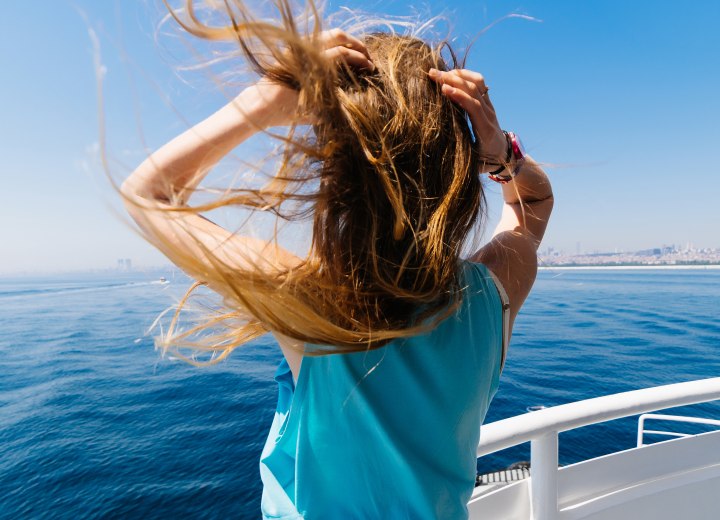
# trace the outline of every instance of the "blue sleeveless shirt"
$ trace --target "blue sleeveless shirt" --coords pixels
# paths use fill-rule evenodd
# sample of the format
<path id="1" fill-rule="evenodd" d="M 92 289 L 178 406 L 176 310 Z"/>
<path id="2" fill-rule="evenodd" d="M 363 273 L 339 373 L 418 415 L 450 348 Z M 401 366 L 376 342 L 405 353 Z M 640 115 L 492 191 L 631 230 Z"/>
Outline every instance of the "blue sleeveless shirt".
<path id="1" fill-rule="evenodd" d="M 366 352 L 304 357 L 296 385 L 284 359 L 276 373 L 279 390 L 277 411 L 261 458 L 260 469 L 263 482 L 262 512 L 265 519 L 450 519 L 467 518 L 467 504 L 474 487 L 476 472 L 476 452 L 482 422 L 498 384 L 502 360 L 503 327 L 502 304 L 497 288 L 485 265 L 465 261 L 462 267 L 463 295 L 458 310 L 429 333 L 393 341 L 378 349 Z"/>

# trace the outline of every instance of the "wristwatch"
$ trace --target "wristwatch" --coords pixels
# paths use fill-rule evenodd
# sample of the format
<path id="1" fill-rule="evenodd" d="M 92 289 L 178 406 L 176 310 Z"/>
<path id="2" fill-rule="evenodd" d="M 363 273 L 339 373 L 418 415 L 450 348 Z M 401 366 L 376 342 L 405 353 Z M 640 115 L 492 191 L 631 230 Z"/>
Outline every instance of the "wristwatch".
<path id="1" fill-rule="evenodd" d="M 503 131 L 507 141 L 507 156 L 504 164 L 498 169 L 488 173 L 488 177 L 492 180 L 503 184 L 512 180 L 516 176 L 525 160 L 525 150 L 518 136 L 514 132 Z M 503 175 L 506 171 L 507 173 Z"/>

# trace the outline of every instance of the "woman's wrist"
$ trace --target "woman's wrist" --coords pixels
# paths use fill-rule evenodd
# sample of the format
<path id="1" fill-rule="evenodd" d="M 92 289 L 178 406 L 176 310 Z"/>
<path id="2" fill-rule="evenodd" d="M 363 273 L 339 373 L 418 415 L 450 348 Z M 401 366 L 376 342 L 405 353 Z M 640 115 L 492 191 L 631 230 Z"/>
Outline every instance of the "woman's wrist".
<path id="1" fill-rule="evenodd" d="M 488 165 L 495 167 L 502 165 L 506 161 L 506 157 L 508 146 L 507 140 L 504 132 L 501 131 L 500 133 L 496 134 L 491 142 L 484 145 L 484 153 L 488 158 L 492 158 L 492 162 L 488 162 Z"/>
<path id="2" fill-rule="evenodd" d="M 499 167 L 492 171 L 488 172 L 489 179 L 504 184 L 512 181 L 519 171 L 525 159 L 525 154 L 524 149 L 520 140 L 514 132 L 503 131 L 506 143 L 506 147 L 505 158 L 501 162 Z"/>
<path id="3" fill-rule="evenodd" d="M 276 126 L 286 126 L 293 122 L 297 116 L 298 98 L 298 92 L 287 87 L 270 81 L 266 79 L 262 79 L 245 90 L 232 101 L 238 103 L 246 117 L 254 124 L 263 129 Z"/>

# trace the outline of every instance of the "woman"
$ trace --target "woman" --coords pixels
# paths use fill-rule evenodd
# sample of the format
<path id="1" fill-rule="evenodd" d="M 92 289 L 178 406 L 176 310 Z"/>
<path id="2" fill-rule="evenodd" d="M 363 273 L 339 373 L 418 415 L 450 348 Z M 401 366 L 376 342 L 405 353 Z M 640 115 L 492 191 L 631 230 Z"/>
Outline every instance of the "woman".
<path id="1" fill-rule="evenodd" d="M 208 347 L 226 356 L 233 348 L 269 331 L 275 336 L 285 358 L 276 375 L 279 386 L 278 409 L 261 459 L 265 518 L 463 518 L 473 486 L 480 425 L 496 389 L 513 322 L 533 283 L 537 266 L 536 253 L 554 203 L 549 181 L 535 162 L 523 154 L 515 135 L 501 131 L 482 75 L 444 62 L 440 46 L 433 47 L 415 37 L 376 32 L 357 37 L 337 29 L 322 32 L 311 2 L 313 29 L 302 35 L 286 0 L 277 0 L 282 22 L 276 25 L 254 20 L 241 1 L 233 3 L 232 27 L 211 27 L 200 22 L 189 0 L 185 17 L 172 13 L 188 32 L 207 39 L 235 39 L 261 78 L 222 109 L 153 153 L 121 186 L 127 208 L 149 240 L 181 268 L 225 298 L 226 310 L 209 318 L 207 328 L 227 327 L 210 338 Z M 289 133 L 275 136 L 283 143 L 277 174 L 264 187 L 238 189 L 217 203 L 191 209 L 186 201 L 213 165 L 256 132 L 286 125 Z M 229 232 L 198 214 L 201 210 L 229 204 L 275 213 L 286 220 L 309 216 L 314 227 L 308 258 L 300 259 L 277 244 Z M 481 172 L 502 183 L 504 210 L 491 242 L 462 261 L 459 255 L 484 205 Z M 186 332 L 163 339 L 165 347 L 199 346 Z"/>

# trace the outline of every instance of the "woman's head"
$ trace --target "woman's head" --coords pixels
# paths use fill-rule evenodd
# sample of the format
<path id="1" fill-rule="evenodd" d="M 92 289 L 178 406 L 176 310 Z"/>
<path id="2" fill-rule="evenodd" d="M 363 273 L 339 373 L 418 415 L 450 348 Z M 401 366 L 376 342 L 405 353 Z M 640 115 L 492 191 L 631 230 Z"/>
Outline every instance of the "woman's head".
<path id="1" fill-rule="evenodd" d="M 309 7 L 315 27 L 302 35 L 287 0 L 275 0 L 281 20 L 276 26 L 254 20 L 243 2 L 232 2 L 231 23 L 227 28 L 211 28 L 199 22 L 188 0 L 189 19 L 181 23 L 191 33 L 209 39 L 235 38 L 248 63 L 261 75 L 299 91 L 301 117 L 313 120 L 312 130 L 302 134 L 302 127 L 292 128 L 284 140 L 276 176 L 262 189 L 246 190 L 222 203 L 270 209 L 286 220 L 309 215 L 313 226 L 312 248 L 302 267 L 281 273 L 227 271 L 218 263 L 218 272 L 208 274 L 228 287 L 224 295 L 238 306 L 238 313 L 250 317 L 248 325 L 273 330 L 305 342 L 333 346 L 327 351 L 353 351 L 376 347 L 392 339 L 417 333 L 433 321 L 450 313 L 460 298 L 458 271 L 460 250 L 484 206 L 479 175 L 481 151 L 473 138 L 465 113 L 445 96 L 427 74 L 430 68 L 448 70 L 441 52 L 448 51 L 454 69 L 457 65 L 455 56 L 446 44 L 430 45 L 418 37 L 371 31 L 361 37 L 376 69 L 362 71 L 327 61 L 319 42 L 322 35 L 319 18 L 311 1 Z M 289 201 L 297 201 L 306 211 L 289 214 L 284 209 Z"/>
<path id="2" fill-rule="evenodd" d="M 363 38 L 376 70 L 370 73 L 356 73 L 341 69 L 332 102 L 315 112 L 317 143 L 320 149 L 329 149 L 319 165 L 322 182 L 315 208 L 314 235 L 315 252 L 339 283 L 348 276 L 355 278 L 351 287 L 362 287 L 376 295 L 379 307 L 376 311 L 394 326 L 402 326 L 420 302 L 438 311 L 438 302 L 448 302 L 448 295 L 456 286 L 457 263 L 461 247 L 475 221 L 481 206 L 482 192 L 479 177 L 479 154 L 463 112 L 444 96 L 427 74 L 430 68 L 446 69 L 438 47 L 432 47 L 418 38 L 387 33 L 372 33 Z"/>

